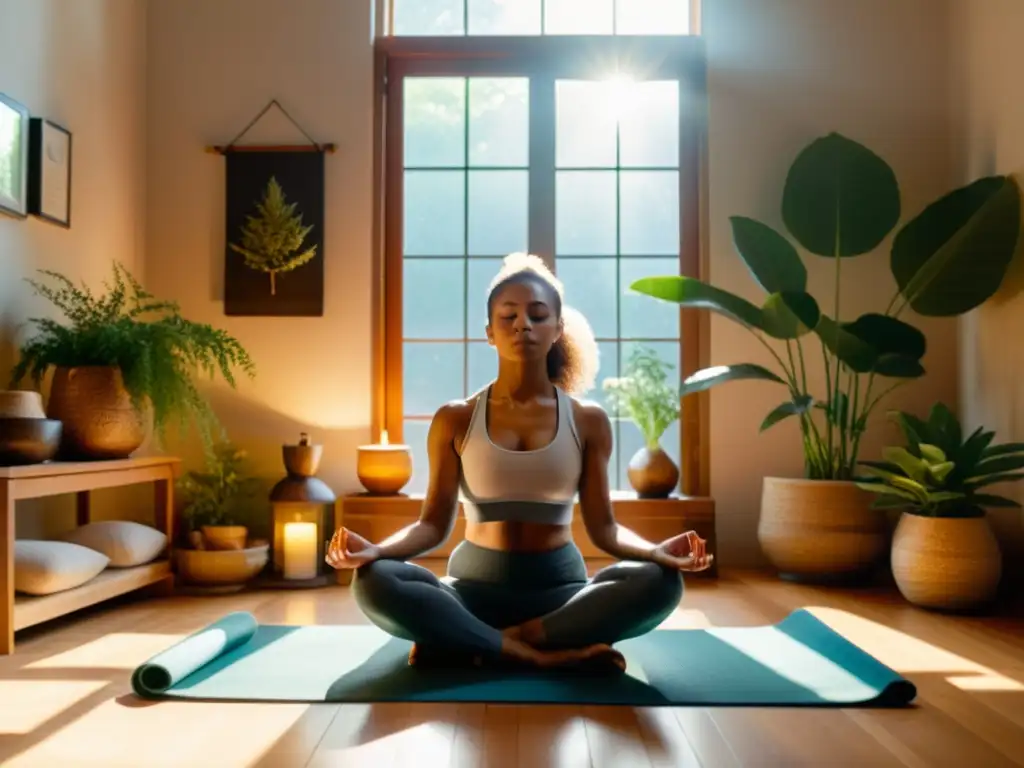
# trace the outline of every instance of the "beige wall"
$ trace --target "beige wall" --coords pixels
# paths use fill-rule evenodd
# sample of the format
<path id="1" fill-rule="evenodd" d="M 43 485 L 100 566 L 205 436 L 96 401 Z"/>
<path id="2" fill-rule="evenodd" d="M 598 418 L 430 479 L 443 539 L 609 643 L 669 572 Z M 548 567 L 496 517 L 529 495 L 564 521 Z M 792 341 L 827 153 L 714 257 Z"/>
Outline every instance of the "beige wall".
<path id="1" fill-rule="evenodd" d="M 371 294 L 372 72 L 371 3 L 354 0 L 176 0 L 150 4 L 148 26 L 147 282 L 152 291 L 179 299 L 186 317 L 215 324 L 235 335 L 253 355 L 259 375 L 233 392 L 218 384 L 213 391 L 215 405 L 233 441 L 250 450 L 261 473 L 281 475 L 280 445 L 295 441 L 303 429 L 326 447 L 321 477 L 339 492 L 355 489 L 355 446 L 369 439 L 371 380 L 370 298 Z M 326 157 L 325 308 L 322 318 L 227 317 L 223 314 L 224 158 L 203 152 L 206 144 L 226 144 L 274 97 L 316 141 L 337 143 L 337 152 Z M 274 111 L 245 136 L 241 143 L 302 143 L 302 136 Z"/>
<path id="2" fill-rule="evenodd" d="M 28 317 L 50 312 L 49 305 L 39 301 L 23 281 L 38 269 L 52 269 L 95 286 L 110 274 L 115 258 L 142 278 L 145 213 L 144 157 L 145 143 L 144 103 L 145 3 L 127 0 L 0 0 L 0 91 L 23 103 L 35 115 L 49 117 L 73 131 L 72 227 L 69 231 L 34 218 L 18 220 L 0 216 L 0 375 L 4 386 Z M 43 516 L 40 505 L 19 505 L 17 537 L 26 538 L 50 533 L 72 524 L 68 499 L 46 507 L 54 512 Z M 136 517 L 133 494 L 100 494 L 101 515 L 106 505 L 121 517 Z"/>
<path id="3" fill-rule="evenodd" d="M 1024 5 L 1016 0 L 973 0 L 956 4 L 950 23 L 954 33 L 951 99 L 955 115 L 956 145 L 959 151 L 958 177 L 968 179 L 992 173 L 1019 174 L 1024 167 L 1024 102 L 1021 98 L 1018 74 L 1024 64 L 1021 35 L 1024 30 Z M 997 441 L 1024 441 L 1024 346 L 1017 340 L 1024 325 L 1023 265 L 1019 258 L 1003 291 L 985 306 L 962 320 L 960 331 L 960 380 L 962 395 L 962 418 L 973 427 L 980 424 L 997 431 Z M 1007 565 L 1020 570 L 1020 555 L 1024 553 L 1024 515 L 1018 510 L 997 510 L 989 515 L 1005 548 L 1012 554 Z M 1024 489 L 1012 484 L 997 491 L 1024 501 Z"/>
<path id="4" fill-rule="evenodd" d="M 154 291 L 178 298 L 191 318 L 217 323 L 237 335 L 255 356 L 260 376 L 236 393 L 218 393 L 217 405 L 234 437 L 253 451 L 268 474 L 279 472 L 279 444 L 307 428 L 327 447 L 323 475 L 339 492 L 355 489 L 354 446 L 369 437 L 370 402 L 371 28 L 370 2 L 351 0 L 177 0 L 150 4 L 148 28 L 147 280 Z M 837 129 L 881 152 L 897 170 L 908 211 L 948 189 L 949 183 L 945 5 L 932 0 L 706 0 L 704 23 L 711 57 L 710 242 L 711 280 L 727 288 L 756 297 L 756 291 L 730 246 L 727 216 L 744 213 L 776 223 L 781 186 L 790 159 L 809 139 Z M 313 319 L 226 318 L 222 314 L 223 159 L 202 152 L 203 144 L 228 141 L 269 99 L 277 97 L 317 140 L 337 142 L 340 151 L 327 159 L 326 316 Z M 718 501 L 722 561 L 752 563 L 760 558 L 755 535 L 761 476 L 802 472 L 799 440 L 791 424 L 759 437 L 756 427 L 781 394 L 768 386 L 738 385 L 717 392 L 712 401 L 712 483 Z M 928 379 L 906 389 L 900 402 L 908 406 L 941 398 L 956 405 L 955 324 L 929 323 Z M 844 316 L 884 307 L 893 289 L 884 252 L 850 263 L 844 289 Z M 732 325 L 715 320 L 712 326 L 712 363 L 763 359 L 760 349 Z M 292 140 L 297 136 L 282 123 L 267 120 L 250 140 Z M 827 295 L 830 273 L 824 261 L 812 264 L 812 282 L 817 295 Z M 879 445 L 876 433 L 866 444 L 868 453 Z"/>

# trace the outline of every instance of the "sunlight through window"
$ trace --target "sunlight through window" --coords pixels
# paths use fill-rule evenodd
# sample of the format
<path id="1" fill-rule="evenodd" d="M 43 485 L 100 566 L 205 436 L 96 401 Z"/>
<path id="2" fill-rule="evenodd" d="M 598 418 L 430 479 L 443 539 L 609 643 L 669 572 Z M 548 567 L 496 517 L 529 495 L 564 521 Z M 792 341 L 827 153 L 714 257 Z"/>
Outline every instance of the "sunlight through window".
<path id="1" fill-rule="evenodd" d="M 223 766 L 252 765 L 295 725 L 309 706 L 304 704 L 260 704 L 234 703 L 229 706 L 216 703 L 168 701 L 155 706 L 128 707 L 111 698 L 5 763 L 5 768 L 24 768 L 32 766 L 82 765 L 84 756 L 90 766 L 140 766 L 139 755 L 145 755 L 144 765 L 148 768 L 191 766 Z"/>
<path id="2" fill-rule="evenodd" d="M 22 735 L 30 733 L 92 694 L 108 685 L 108 681 L 46 680 L 0 680 L 0 735 Z"/>
<path id="3" fill-rule="evenodd" d="M 769 631 L 753 633 L 748 631 L 724 628 L 712 629 L 708 633 L 743 653 L 777 675 L 793 682 L 827 700 L 834 699 L 838 691 L 852 699 L 860 698 L 869 699 L 875 697 L 875 690 L 829 659 L 779 630 L 773 628 Z"/>
<path id="4" fill-rule="evenodd" d="M 57 654 L 26 664 L 24 669 L 133 669 L 155 655 L 183 639 L 185 635 L 128 633 L 113 633 Z"/>
<path id="5" fill-rule="evenodd" d="M 915 673 L 945 673 L 949 683 L 963 690 L 978 691 L 1011 691 L 1024 689 L 1024 684 L 971 660 L 892 628 L 843 610 L 826 607 L 806 607 L 807 611 L 838 633 L 890 668 L 904 675 Z"/>

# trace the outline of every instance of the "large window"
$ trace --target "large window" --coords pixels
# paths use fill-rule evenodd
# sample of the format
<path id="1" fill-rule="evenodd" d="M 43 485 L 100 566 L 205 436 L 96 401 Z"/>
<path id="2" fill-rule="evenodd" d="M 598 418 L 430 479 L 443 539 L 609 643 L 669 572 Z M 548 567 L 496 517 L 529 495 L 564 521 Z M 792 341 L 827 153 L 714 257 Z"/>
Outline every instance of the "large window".
<path id="1" fill-rule="evenodd" d="M 427 474 L 426 437 L 431 417 L 442 403 L 476 392 L 493 378 L 498 361 L 485 339 L 486 289 L 506 253 L 527 250 L 544 258 L 565 284 L 567 301 L 586 315 L 599 339 L 601 366 L 592 398 L 604 403 L 603 380 L 618 375 L 637 343 L 654 350 L 681 376 L 697 368 L 695 325 L 675 308 L 631 293 L 627 286 L 642 275 L 696 273 L 698 259 L 697 204 L 703 113 L 703 58 L 700 40 L 688 36 L 691 10 L 680 0 L 393 0 L 394 36 L 380 42 L 382 70 L 386 77 L 383 141 L 384 300 L 382 428 L 412 446 L 415 470 L 408 492 L 423 492 Z M 637 426 L 610 411 L 616 428 L 616 448 L 609 471 L 613 489 L 628 489 L 627 464 L 643 442 Z M 684 449 L 698 421 L 691 416 L 664 435 L 661 443 L 687 474 Z"/>

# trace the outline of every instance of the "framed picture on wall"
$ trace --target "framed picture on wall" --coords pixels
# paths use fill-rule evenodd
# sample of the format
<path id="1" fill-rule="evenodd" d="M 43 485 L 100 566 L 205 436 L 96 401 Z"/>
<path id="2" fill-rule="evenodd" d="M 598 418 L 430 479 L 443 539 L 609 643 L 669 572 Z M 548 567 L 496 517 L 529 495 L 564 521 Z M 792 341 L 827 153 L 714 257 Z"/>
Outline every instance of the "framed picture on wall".
<path id="1" fill-rule="evenodd" d="M 29 133 L 28 189 L 28 212 L 48 221 L 64 227 L 70 227 L 71 209 L 71 177 L 72 135 L 67 129 L 45 118 L 31 118 Z"/>
<path id="2" fill-rule="evenodd" d="M 27 108 L 5 94 L 0 93 L 0 212 L 23 219 L 27 214 L 27 177 L 29 114 Z"/>

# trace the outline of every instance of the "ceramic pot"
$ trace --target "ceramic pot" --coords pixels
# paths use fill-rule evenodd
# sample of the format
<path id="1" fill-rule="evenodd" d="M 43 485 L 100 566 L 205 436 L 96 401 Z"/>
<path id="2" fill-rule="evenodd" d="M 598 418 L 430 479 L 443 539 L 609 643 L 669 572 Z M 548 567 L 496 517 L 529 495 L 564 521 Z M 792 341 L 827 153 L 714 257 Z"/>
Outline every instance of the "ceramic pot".
<path id="1" fill-rule="evenodd" d="M 877 565 L 885 553 L 888 540 L 886 521 L 881 511 L 871 509 L 873 496 L 849 481 L 814 480 L 766 477 L 763 482 L 758 538 L 765 555 L 785 578 L 810 581 L 843 581 L 867 574 Z"/>
<path id="2" fill-rule="evenodd" d="M 317 473 L 323 455 L 323 446 L 310 444 L 307 433 L 300 433 L 300 442 L 295 445 L 282 445 L 282 452 L 283 462 L 289 475 L 296 477 L 314 477 Z"/>
<path id="3" fill-rule="evenodd" d="M 145 425 L 142 415 L 136 410 L 127 391 L 119 367 L 94 367 L 57 368 L 54 373 L 48 407 L 48 417 L 62 422 L 63 429 L 60 453 L 62 458 L 84 460 L 127 459 L 145 440 Z"/>
<path id="4" fill-rule="evenodd" d="M 203 525 L 201 530 L 206 549 L 211 550 L 240 550 L 245 548 L 248 532 L 247 527 L 230 525 Z"/>
<path id="5" fill-rule="evenodd" d="M 53 459 L 58 452 L 61 440 L 62 426 L 60 421 L 41 418 L 0 418 L 0 466 L 10 466 L 42 463 Z"/>
<path id="6" fill-rule="evenodd" d="M 269 542 L 253 542 L 252 546 L 240 549 L 227 551 L 199 550 L 179 548 L 174 550 L 176 570 L 182 581 L 188 584 L 219 586 L 240 586 L 257 576 L 266 565 L 269 557 Z"/>
<path id="7" fill-rule="evenodd" d="M 630 484 L 641 498 L 667 498 L 677 487 L 680 476 L 679 468 L 668 454 L 659 446 L 653 449 L 645 446 L 636 452 L 631 458 L 627 468 L 627 474 Z"/>
<path id="8" fill-rule="evenodd" d="M 45 412 L 41 394 L 33 391 L 8 390 L 10 391 L 0 391 L 0 418 L 15 419 L 45 419 Z"/>
<path id="9" fill-rule="evenodd" d="M 899 590 L 908 601 L 921 607 L 953 611 L 974 609 L 995 599 L 1002 573 L 1001 551 L 986 517 L 962 518 L 937 518 L 905 513 L 900 518 L 893 538 L 892 551 L 892 571 Z"/>

